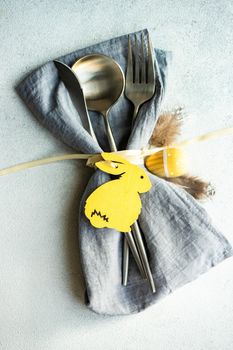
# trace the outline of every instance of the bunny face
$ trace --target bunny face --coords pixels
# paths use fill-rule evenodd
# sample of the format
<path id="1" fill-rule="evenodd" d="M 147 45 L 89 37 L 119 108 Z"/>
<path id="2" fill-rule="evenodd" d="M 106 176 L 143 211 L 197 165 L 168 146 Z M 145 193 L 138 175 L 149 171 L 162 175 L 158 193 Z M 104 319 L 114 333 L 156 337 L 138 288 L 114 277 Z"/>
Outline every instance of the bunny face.
<path id="1" fill-rule="evenodd" d="M 96 167 L 105 172 L 114 175 L 119 175 L 122 182 L 127 182 L 127 187 L 129 187 L 136 192 L 141 193 L 149 191 L 151 187 L 151 183 L 148 176 L 144 170 L 126 160 L 118 155 L 110 153 L 101 153 L 104 160 L 96 163 Z"/>
<path id="2" fill-rule="evenodd" d="M 135 189 L 138 193 L 142 193 L 146 192 L 150 190 L 152 185 L 148 176 L 145 171 L 137 166 L 133 165 L 132 164 L 132 168 L 129 174 L 128 175 L 130 178 L 130 182 L 131 180 L 134 185 Z M 122 178 L 124 176 L 123 174 Z"/>

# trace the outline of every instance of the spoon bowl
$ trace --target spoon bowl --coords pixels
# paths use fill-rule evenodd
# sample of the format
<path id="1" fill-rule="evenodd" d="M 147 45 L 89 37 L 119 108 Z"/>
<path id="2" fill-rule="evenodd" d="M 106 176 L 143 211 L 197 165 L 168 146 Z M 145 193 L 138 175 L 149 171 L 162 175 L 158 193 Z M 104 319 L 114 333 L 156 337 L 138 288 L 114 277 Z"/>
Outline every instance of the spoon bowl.
<path id="1" fill-rule="evenodd" d="M 89 110 L 97 111 L 104 115 L 106 115 L 110 108 L 114 105 L 121 95 L 124 89 L 125 81 L 123 72 L 121 68 L 118 63 L 109 57 L 101 54 L 92 54 L 83 57 L 77 61 L 75 63 L 72 68 L 78 77 L 83 90 L 87 105 Z"/>
<path id="2" fill-rule="evenodd" d="M 125 80 L 123 72 L 118 63 L 109 57 L 101 54 L 90 54 L 79 59 L 72 67 L 78 78 L 82 87 L 88 109 L 99 112 L 103 115 L 104 119 L 106 132 L 108 139 L 111 151 L 117 151 L 116 145 L 114 139 L 108 120 L 108 113 L 110 109 L 117 101 L 123 92 L 125 84 Z"/>

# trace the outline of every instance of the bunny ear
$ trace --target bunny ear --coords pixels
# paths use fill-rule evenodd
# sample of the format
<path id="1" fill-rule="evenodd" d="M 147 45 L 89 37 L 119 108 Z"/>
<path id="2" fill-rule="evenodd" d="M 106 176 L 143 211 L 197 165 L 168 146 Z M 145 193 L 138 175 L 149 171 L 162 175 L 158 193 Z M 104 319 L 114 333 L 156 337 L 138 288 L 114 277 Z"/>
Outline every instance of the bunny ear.
<path id="1" fill-rule="evenodd" d="M 118 175 L 122 174 L 122 168 L 118 168 L 118 164 L 110 161 L 100 161 L 96 163 L 95 162 L 96 167 L 103 171 L 104 172 L 114 175 Z"/>
<path id="2" fill-rule="evenodd" d="M 110 153 L 104 152 L 100 155 L 102 156 L 104 160 L 118 163 L 125 164 L 130 164 L 130 162 L 124 158 L 115 153 Z"/>

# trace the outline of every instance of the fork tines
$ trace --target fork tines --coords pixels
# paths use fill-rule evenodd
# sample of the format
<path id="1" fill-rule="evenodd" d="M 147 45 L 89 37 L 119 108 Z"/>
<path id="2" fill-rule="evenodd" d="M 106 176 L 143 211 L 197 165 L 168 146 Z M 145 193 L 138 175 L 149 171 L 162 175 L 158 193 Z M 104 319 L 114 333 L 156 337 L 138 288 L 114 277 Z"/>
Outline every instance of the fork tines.
<path id="1" fill-rule="evenodd" d="M 149 37 L 145 39 L 145 35 L 141 35 L 140 42 L 136 34 L 134 35 L 134 39 L 132 42 L 130 36 L 128 38 L 128 59 L 126 79 L 125 92 L 126 97 L 133 103 L 134 107 L 133 121 L 136 119 L 137 113 L 141 105 L 152 98 L 155 92 L 155 84 L 156 86 L 155 74 L 154 55 L 152 45 Z"/>
<path id="2" fill-rule="evenodd" d="M 154 83 L 155 79 L 154 54 L 149 36 L 146 44 L 144 36 L 142 33 L 141 37 L 140 42 L 136 34 L 134 34 L 134 41 L 128 35 L 128 60 L 126 80 L 130 83 L 137 83 L 141 84 L 150 83 Z M 132 49 L 134 45 L 134 50 Z"/>

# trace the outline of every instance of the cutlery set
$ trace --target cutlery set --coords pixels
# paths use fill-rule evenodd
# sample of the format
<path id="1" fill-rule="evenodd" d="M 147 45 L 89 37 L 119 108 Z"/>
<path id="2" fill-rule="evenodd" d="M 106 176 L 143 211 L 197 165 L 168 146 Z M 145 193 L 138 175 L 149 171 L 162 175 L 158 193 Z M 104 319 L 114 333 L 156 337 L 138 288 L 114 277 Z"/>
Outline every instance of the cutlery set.
<path id="1" fill-rule="evenodd" d="M 128 36 L 128 56 L 126 78 L 118 63 L 111 58 L 101 54 L 89 54 L 77 60 L 71 68 L 60 61 L 54 61 L 60 77 L 68 91 L 72 101 L 79 114 L 84 126 L 94 140 L 98 143 L 88 112 L 88 110 L 96 111 L 103 116 L 104 120 L 105 129 L 111 151 L 116 152 L 117 148 L 108 118 L 109 112 L 111 108 L 117 101 L 124 91 L 126 98 L 131 101 L 134 106 L 134 110 L 132 118 L 132 124 L 136 120 L 140 106 L 152 98 L 155 92 L 156 79 L 152 45 L 149 38 L 146 44 L 143 34 L 141 37 L 141 44 L 135 34 L 133 42 Z M 124 234 L 123 255 L 122 284 L 127 286 L 129 263 L 129 248 L 133 256 L 143 278 L 147 279 L 150 285 L 152 292 L 156 292 L 155 286 L 148 259 L 147 254 L 142 235 L 138 222 L 136 221 L 131 227 L 131 231 Z"/>
<path id="2" fill-rule="evenodd" d="M 227 240 L 212 224 L 206 212 L 190 195 L 197 200 L 208 197 L 209 191 L 209 184 L 198 177 L 190 175 L 188 162 L 193 162 L 192 148 L 199 143 L 233 133 L 233 128 L 221 129 L 180 141 L 181 131 L 181 114 L 179 109 L 158 116 L 156 112 L 162 100 L 167 74 L 167 53 L 161 50 L 156 51 L 156 57 L 148 36 L 148 31 L 144 30 L 137 33 L 117 38 L 68 54 L 63 58 L 65 62 L 73 62 L 69 66 L 59 61 L 45 63 L 20 83 L 17 88 L 19 95 L 40 121 L 62 141 L 80 153 L 64 154 L 17 164 L 0 170 L 0 176 L 14 173 L 26 169 L 72 159 L 83 160 L 86 165 L 100 170 L 93 175 L 87 185 L 80 206 L 79 218 L 80 236 L 80 255 L 86 286 L 86 303 L 91 310 L 104 315 L 123 315 L 141 311 L 155 303 L 170 292 L 193 280 L 233 254 L 232 248 Z M 202 157 L 205 163 L 207 159 L 204 151 Z M 140 225 L 137 220 L 141 212 Z M 121 240 L 120 233 L 125 233 Z M 156 214 L 156 225 L 153 218 Z M 129 145 L 124 148 L 123 143 Z"/>

